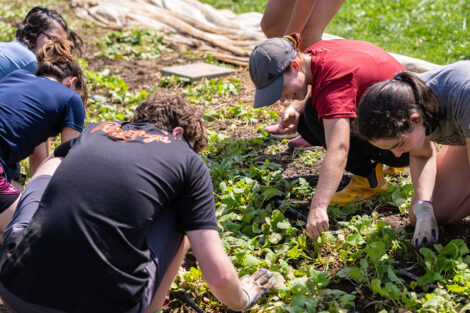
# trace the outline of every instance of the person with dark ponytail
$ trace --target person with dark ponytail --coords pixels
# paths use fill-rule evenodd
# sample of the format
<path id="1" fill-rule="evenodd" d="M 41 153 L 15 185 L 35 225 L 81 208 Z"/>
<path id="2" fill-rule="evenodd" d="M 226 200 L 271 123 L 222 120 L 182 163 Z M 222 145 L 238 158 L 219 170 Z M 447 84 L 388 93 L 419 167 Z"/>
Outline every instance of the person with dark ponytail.
<path id="1" fill-rule="evenodd" d="M 63 18 L 57 11 L 41 7 L 33 7 L 29 12 L 23 21 L 17 27 L 16 40 L 11 42 L 0 42 L 0 79 L 16 69 L 25 69 L 32 73 L 35 72 L 37 65 L 36 55 L 45 43 L 52 39 L 66 39 L 72 42 L 74 48 L 81 52 L 82 39 L 76 33 L 69 29 L 66 22 Z"/>
<path id="2" fill-rule="evenodd" d="M 87 100 L 87 87 L 80 67 L 71 54 L 71 43 L 60 39 L 53 39 L 46 43 L 37 55 L 38 60 L 37 75 L 32 74 L 26 70 L 15 70 L 0 81 L 0 230 L 4 228 L 15 209 L 20 191 L 9 184 L 15 171 L 17 162 L 30 156 L 30 171 L 33 175 L 38 166 L 48 156 L 47 138 L 61 134 L 61 141 L 65 142 L 78 136 L 82 130 L 85 116 L 84 104 Z"/>
<path id="3" fill-rule="evenodd" d="M 417 75 L 409 72 L 399 72 L 393 79 L 373 85 L 363 96 L 359 106 L 357 127 L 360 135 L 378 148 L 390 150 L 398 157 L 409 152 L 411 176 L 415 192 L 409 214 L 410 221 L 415 227 L 412 243 L 417 248 L 437 242 L 439 233 L 438 225 L 451 224 L 470 215 L 470 61 L 461 61 L 444 67 Z M 436 153 L 433 142 L 443 145 Z"/>
<path id="4" fill-rule="evenodd" d="M 320 170 L 318 183 L 315 194 L 312 200 L 307 225 L 307 232 L 315 238 L 330 227 L 326 208 L 331 204 L 345 205 L 354 201 L 358 198 L 370 199 L 375 198 L 380 191 L 386 189 L 386 183 L 383 171 L 383 164 L 395 167 L 408 166 L 408 156 L 395 157 L 390 151 L 376 148 L 368 142 L 351 133 L 351 123 L 356 117 L 356 107 L 367 88 L 378 82 L 391 78 L 396 72 L 404 69 L 392 56 L 371 43 L 341 39 L 320 41 L 310 47 L 303 53 L 298 52 L 301 39 L 299 33 L 281 38 L 271 38 L 254 48 L 250 56 L 249 71 L 256 88 L 254 107 L 268 106 L 279 100 L 283 102 L 288 99 L 294 100 L 284 111 L 279 124 L 280 132 L 287 133 L 296 131 L 312 145 L 326 147 L 327 151 Z M 343 190 L 336 192 L 341 180 L 345 169 L 354 174 L 350 182 Z"/>

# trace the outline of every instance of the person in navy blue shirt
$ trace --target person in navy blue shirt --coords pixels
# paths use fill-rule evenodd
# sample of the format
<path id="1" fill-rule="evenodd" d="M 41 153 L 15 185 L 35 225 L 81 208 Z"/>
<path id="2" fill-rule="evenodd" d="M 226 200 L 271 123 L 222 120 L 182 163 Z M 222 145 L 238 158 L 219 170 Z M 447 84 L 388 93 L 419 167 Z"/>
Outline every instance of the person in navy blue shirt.
<path id="1" fill-rule="evenodd" d="M 85 116 L 84 104 L 87 98 L 87 89 L 80 67 L 71 54 L 71 42 L 55 39 L 47 42 L 38 54 L 38 67 L 35 75 L 25 70 L 15 70 L 0 81 L 0 214 L 0 230 L 2 230 L 13 214 L 20 192 L 9 183 L 16 169 L 16 163 L 35 152 L 36 158 L 30 158 L 30 170 L 33 175 L 38 166 L 48 156 L 47 138 L 61 134 L 61 141 L 65 142 L 78 136 L 82 130 Z"/>
<path id="2" fill-rule="evenodd" d="M 76 50 L 81 53 L 82 40 L 78 34 L 68 28 L 67 24 L 63 17 L 55 10 L 42 7 L 34 7 L 28 13 L 25 18 L 17 27 L 16 40 L 9 42 L 0 42 L 0 80 L 13 71 L 19 69 L 24 69 L 34 74 L 37 67 L 37 60 L 36 55 L 45 44 L 52 39 L 62 39 L 71 41 Z M 18 163 L 16 167 L 16 172 L 11 181 L 14 186 L 22 190 L 22 185 L 16 181 L 20 178 L 20 164 Z M 37 157 L 34 153 L 32 158 Z"/>

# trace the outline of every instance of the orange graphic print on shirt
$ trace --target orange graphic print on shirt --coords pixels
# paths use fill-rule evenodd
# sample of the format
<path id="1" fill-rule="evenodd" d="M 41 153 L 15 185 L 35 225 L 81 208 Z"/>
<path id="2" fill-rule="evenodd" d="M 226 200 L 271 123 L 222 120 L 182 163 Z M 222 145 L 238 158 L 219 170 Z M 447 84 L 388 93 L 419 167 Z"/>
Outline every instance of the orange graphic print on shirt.
<path id="1" fill-rule="evenodd" d="M 92 133 L 96 131 L 101 130 L 106 133 L 107 133 L 109 137 L 116 141 L 125 142 L 134 141 L 140 137 L 144 143 L 148 143 L 152 142 L 157 141 L 165 143 L 170 143 L 171 141 L 169 137 L 164 135 L 156 134 L 150 134 L 142 130 L 122 130 L 121 124 L 114 122 L 104 122 L 95 127 L 91 132 Z"/>

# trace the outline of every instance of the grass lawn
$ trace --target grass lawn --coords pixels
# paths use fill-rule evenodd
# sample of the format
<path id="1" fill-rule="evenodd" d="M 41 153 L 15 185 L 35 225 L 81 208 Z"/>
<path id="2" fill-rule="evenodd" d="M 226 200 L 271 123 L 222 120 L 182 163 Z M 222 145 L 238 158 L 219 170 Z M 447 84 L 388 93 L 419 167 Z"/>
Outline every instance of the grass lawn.
<path id="1" fill-rule="evenodd" d="M 392 0 L 388 1 L 380 0 L 346 0 L 343 6 L 327 28 L 326 32 L 349 39 L 362 40 L 374 43 L 388 51 L 423 59 L 434 63 L 443 64 L 451 63 L 459 60 L 470 59 L 470 43 L 468 33 L 470 18 L 470 0 Z M 229 8 L 239 13 L 253 11 L 264 12 L 265 0 L 201 0 L 219 8 Z"/>

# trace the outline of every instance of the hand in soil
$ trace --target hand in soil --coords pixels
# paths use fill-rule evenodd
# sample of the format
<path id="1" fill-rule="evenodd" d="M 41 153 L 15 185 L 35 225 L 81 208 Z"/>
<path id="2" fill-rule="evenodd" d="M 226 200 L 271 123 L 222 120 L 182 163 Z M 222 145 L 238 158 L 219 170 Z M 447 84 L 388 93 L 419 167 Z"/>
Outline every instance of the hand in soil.
<path id="1" fill-rule="evenodd" d="M 242 288 L 248 299 L 248 305 L 243 309 L 246 309 L 252 306 L 262 297 L 274 286 L 275 282 L 274 280 L 271 280 L 273 273 L 269 271 L 264 268 L 261 268 L 251 275 L 247 275 L 243 276 L 240 280 Z"/>
<path id="2" fill-rule="evenodd" d="M 329 220 L 328 215 L 326 209 L 325 210 L 321 209 L 311 209 L 308 216 L 307 226 L 306 227 L 308 235 L 315 239 L 321 235 L 321 233 L 327 231 L 329 228 Z"/>
<path id="3" fill-rule="evenodd" d="M 438 226 L 433 212 L 433 208 L 431 203 L 427 201 L 417 201 L 413 206 L 413 212 L 416 217 L 416 224 L 414 233 L 412 241 L 412 245 L 417 249 L 423 247 L 430 246 L 438 240 Z"/>
<path id="4" fill-rule="evenodd" d="M 291 133 L 293 133 L 297 131 L 297 125 L 299 120 L 300 114 L 293 108 L 289 106 L 286 109 L 281 117 L 279 124 L 279 131 L 284 134 Z"/>

